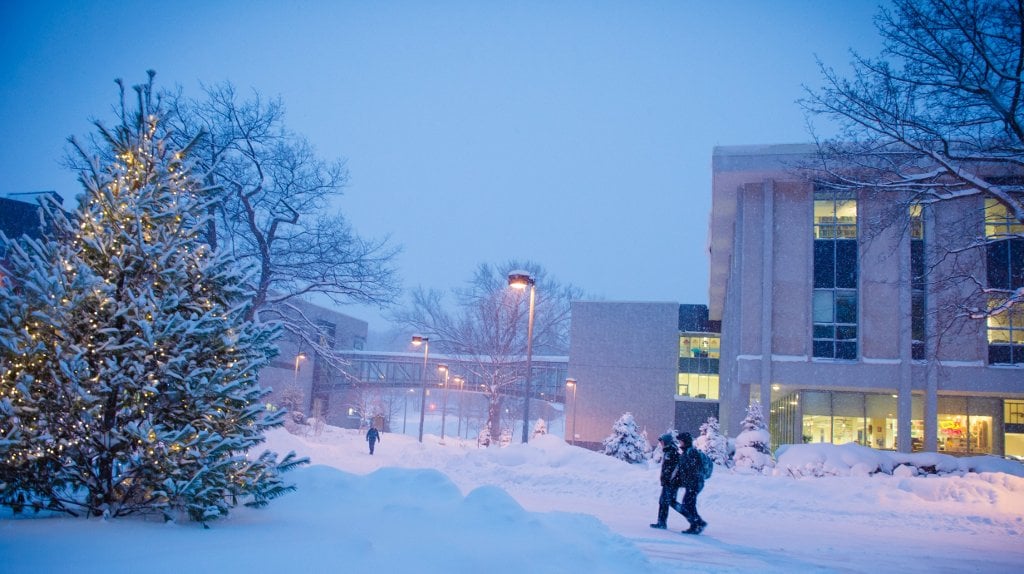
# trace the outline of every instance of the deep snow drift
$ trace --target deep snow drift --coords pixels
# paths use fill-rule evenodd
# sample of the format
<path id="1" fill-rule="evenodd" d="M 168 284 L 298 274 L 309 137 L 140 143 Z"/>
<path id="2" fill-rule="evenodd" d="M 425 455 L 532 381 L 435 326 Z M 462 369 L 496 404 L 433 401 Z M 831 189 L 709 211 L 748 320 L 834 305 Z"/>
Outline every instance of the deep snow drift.
<path id="1" fill-rule="evenodd" d="M 0 520 L 0 554 L 5 572 L 223 572 L 322 571 L 546 573 L 565 572 L 872 572 L 1020 572 L 1024 564 L 1024 466 L 992 457 L 965 459 L 980 472 L 962 472 L 958 459 L 939 457 L 949 476 L 918 476 L 891 458 L 903 456 L 857 448 L 803 445 L 782 450 L 776 476 L 741 474 L 718 468 L 700 497 L 699 509 L 710 525 L 702 536 L 679 535 L 686 521 L 672 513 L 668 531 L 655 531 L 646 526 L 656 517 L 658 490 L 658 464 L 631 465 L 569 445 L 550 434 L 523 445 L 484 449 L 449 438 L 444 445 L 431 434 L 421 444 L 411 437 L 385 433 L 372 457 L 360 432 L 327 427 L 320 436 L 299 437 L 278 429 L 268 435 L 268 447 L 283 453 L 294 449 L 314 463 L 289 475 L 300 488 L 262 510 L 236 509 L 229 519 L 212 523 L 208 531 L 195 524 L 124 519 L 107 521 L 63 518 Z M 888 473 L 867 474 L 872 465 L 890 468 Z"/>

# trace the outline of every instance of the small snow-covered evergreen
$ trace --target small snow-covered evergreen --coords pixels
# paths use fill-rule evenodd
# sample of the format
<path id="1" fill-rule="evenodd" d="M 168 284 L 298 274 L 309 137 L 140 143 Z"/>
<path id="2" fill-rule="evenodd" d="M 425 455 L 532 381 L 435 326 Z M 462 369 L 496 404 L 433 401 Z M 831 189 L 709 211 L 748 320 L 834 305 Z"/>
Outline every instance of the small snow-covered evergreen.
<path id="1" fill-rule="evenodd" d="M 700 435 L 694 439 L 694 447 L 702 451 L 709 456 L 716 465 L 728 466 L 729 458 L 727 440 L 725 436 L 721 434 L 719 420 L 715 417 L 711 416 L 700 427 Z"/>
<path id="2" fill-rule="evenodd" d="M 648 459 L 651 448 L 644 434 L 638 427 L 632 414 L 628 412 L 622 415 L 613 426 L 612 434 L 603 440 L 605 454 L 630 463 L 642 463 Z"/>
<path id="3" fill-rule="evenodd" d="M 477 439 L 477 443 L 478 447 L 489 447 L 492 441 L 491 433 L 489 427 L 483 426 L 480 430 Z"/>
<path id="4" fill-rule="evenodd" d="M 538 418 L 534 425 L 533 432 L 533 436 L 534 438 L 545 435 L 548 433 L 547 423 L 543 418 Z"/>
<path id="5" fill-rule="evenodd" d="M 775 467 L 770 448 L 770 435 L 767 429 L 767 424 L 763 411 L 763 407 L 758 401 L 749 405 L 745 419 L 741 423 L 742 430 L 736 438 L 735 447 L 734 466 L 737 470 L 767 474 Z"/>

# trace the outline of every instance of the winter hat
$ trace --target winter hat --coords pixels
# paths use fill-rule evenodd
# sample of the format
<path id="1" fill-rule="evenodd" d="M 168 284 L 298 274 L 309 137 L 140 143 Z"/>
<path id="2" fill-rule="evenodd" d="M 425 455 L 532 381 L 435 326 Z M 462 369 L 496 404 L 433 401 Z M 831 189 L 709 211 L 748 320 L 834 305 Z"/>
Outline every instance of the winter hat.
<path id="1" fill-rule="evenodd" d="M 693 439 L 691 434 L 687 432 L 683 432 L 676 435 L 682 445 L 687 446 L 687 447 L 692 446 Z"/>
<path id="2" fill-rule="evenodd" d="M 665 446 L 673 444 L 674 441 L 672 436 L 670 433 L 666 433 L 659 437 L 659 441 L 663 443 Z"/>

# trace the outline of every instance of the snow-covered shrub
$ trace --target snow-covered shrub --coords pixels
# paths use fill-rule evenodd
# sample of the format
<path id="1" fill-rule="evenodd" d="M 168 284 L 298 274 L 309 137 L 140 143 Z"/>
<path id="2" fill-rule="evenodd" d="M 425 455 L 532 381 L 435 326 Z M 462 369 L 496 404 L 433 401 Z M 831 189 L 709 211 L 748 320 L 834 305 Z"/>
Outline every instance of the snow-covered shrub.
<path id="1" fill-rule="evenodd" d="M 628 412 L 622 415 L 613 426 L 613 433 L 603 440 L 605 454 L 630 463 L 642 463 L 647 461 L 651 447 L 643 433 L 639 429 L 632 414 Z"/>
<path id="2" fill-rule="evenodd" d="M 534 438 L 545 435 L 548 433 L 547 425 L 544 419 L 538 418 L 534 426 L 533 433 Z"/>
<path id="3" fill-rule="evenodd" d="M 734 460 L 734 467 L 741 472 L 750 472 L 769 475 L 774 465 L 770 448 L 770 435 L 767 429 L 767 425 L 762 406 L 758 401 L 748 406 L 746 418 L 741 423 L 742 430 L 736 438 Z"/>
<path id="4" fill-rule="evenodd" d="M 501 433 L 499 437 L 499 447 L 506 447 L 510 445 L 512 440 L 512 429 L 508 427 L 501 428 Z"/>
<path id="5" fill-rule="evenodd" d="M 477 438 L 477 446 L 486 448 L 490 446 L 491 442 L 491 434 L 490 430 L 487 426 L 483 426 L 480 431 Z"/>
<path id="6" fill-rule="evenodd" d="M 713 416 L 707 419 L 707 421 L 700 426 L 700 436 L 694 439 L 694 447 L 706 453 L 716 465 L 727 466 L 729 461 L 728 442 L 725 436 L 721 434 L 719 420 Z"/>

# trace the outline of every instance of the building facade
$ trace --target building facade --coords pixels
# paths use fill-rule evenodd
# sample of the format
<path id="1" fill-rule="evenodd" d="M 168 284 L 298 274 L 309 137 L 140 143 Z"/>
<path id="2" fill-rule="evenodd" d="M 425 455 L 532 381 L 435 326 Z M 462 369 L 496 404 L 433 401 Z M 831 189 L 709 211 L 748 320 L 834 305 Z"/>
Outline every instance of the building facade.
<path id="1" fill-rule="evenodd" d="M 876 448 L 972 454 L 1024 454 L 1024 334 L 1019 310 L 986 321 L 963 319 L 950 303 L 967 299 L 979 285 L 1020 282 L 1024 276 L 1024 249 L 1017 239 L 969 249 L 954 249 L 963 239 L 1020 230 L 994 205 L 977 196 L 935 205 L 927 210 L 912 210 L 892 196 L 863 191 L 836 191 L 801 177 L 794 167 L 814 154 L 812 146 L 742 146 L 716 148 L 713 155 L 713 206 L 710 231 L 709 320 L 721 322 L 720 410 L 723 431 L 735 436 L 748 404 L 755 400 L 770 405 L 773 443 L 855 442 Z M 960 276 L 960 282 L 937 279 Z"/>
<path id="2" fill-rule="evenodd" d="M 696 434 L 703 422 L 718 413 L 718 335 L 707 319 L 707 308 L 702 305 L 682 305 L 672 302 L 632 302 L 574 301 L 571 310 L 572 316 L 568 375 L 575 380 L 575 397 L 567 397 L 567 423 L 569 440 L 596 449 L 610 433 L 613 423 L 625 412 L 632 413 L 639 426 L 653 438 L 670 429 L 685 430 Z"/>

